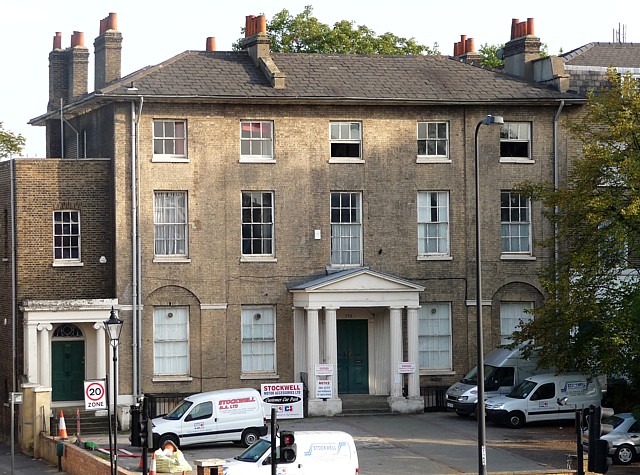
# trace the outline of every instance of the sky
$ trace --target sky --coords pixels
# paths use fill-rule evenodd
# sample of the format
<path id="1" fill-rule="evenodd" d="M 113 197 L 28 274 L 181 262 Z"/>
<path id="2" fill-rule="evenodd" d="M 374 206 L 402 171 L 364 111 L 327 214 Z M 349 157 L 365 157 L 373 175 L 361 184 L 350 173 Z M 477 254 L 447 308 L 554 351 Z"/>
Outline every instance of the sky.
<path id="1" fill-rule="evenodd" d="M 75 31 L 84 32 L 85 45 L 89 50 L 89 91 L 93 91 L 93 41 L 98 36 L 100 21 L 112 12 L 117 13 L 117 26 L 123 36 L 122 77 L 148 65 L 156 64 L 187 50 L 205 50 L 207 36 L 215 37 L 217 51 L 227 51 L 241 35 L 246 16 L 265 14 L 268 22 L 277 13 L 286 8 L 292 15 L 301 13 L 306 5 L 312 5 L 314 16 L 322 23 L 330 25 L 342 20 L 352 21 L 356 25 L 365 25 L 379 35 L 388 32 L 400 37 L 413 38 L 419 43 L 432 47 L 437 42 L 441 54 L 452 55 L 454 43 L 463 35 L 475 40 L 476 51 L 483 44 L 503 44 L 509 40 L 512 19 L 524 20 L 534 18 L 536 34 L 547 47 L 550 55 L 570 51 L 591 42 L 613 42 L 615 31 L 622 31 L 627 42 L 640 42 L 640 3 L 635 0 L 609 0 L 598 8 L 596 2 L 574 2 L 551 0 L 538 0 L 534 2 L 499 3 L 468 0 L 444 1 L 422 0 L 399 0 L 391 2 L 360 0 L 246 0 L 229 2 L 182 0 L 178 1 L 92 0 L 3 0 L 0 9 L 0 43 L 2 47 L 0 74 L 0 120 L 5 130 L 23 135 L 27 140 L 22 156 L 45 158 L 45 128 L 27 125 L 29 120 L 46 112 L 48 97 L 48 55 L 52 49 L 54 33 L 62 31 L 62 48 L 69 47 L 71 34 Z"/>

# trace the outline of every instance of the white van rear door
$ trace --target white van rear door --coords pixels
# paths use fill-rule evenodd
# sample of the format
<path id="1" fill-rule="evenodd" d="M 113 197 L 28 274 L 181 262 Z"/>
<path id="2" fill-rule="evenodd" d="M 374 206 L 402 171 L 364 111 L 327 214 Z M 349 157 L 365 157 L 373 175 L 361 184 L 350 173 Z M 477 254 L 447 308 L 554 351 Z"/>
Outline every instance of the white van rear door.
<path id="1" fill-rule="evenodd" d="M 194 405 L 182 420 L 182 445 L 210 442 L 217 441 L 217 424 L 212 401 L 205 401 L 198 404 Z"/>
<path id="2" fill-rule="evenodd" d="M 556 382 L 547 382 L 539 385 L 532 393 L 527 400 L 527 410 L 528 414 L 527 421 L 546 420 L 553 420 L 558 418 L 559 412 L 559 406 L 557 402 L 556 391 Z"/>

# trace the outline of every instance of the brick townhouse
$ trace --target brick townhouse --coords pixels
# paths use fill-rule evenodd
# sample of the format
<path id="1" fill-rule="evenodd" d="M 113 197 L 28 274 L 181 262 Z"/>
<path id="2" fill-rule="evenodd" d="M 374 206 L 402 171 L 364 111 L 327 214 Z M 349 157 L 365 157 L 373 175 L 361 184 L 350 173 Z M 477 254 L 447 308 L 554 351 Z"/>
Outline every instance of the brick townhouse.
<path id="1" fill-rule="evenodd" d="M 18 159 L 2 165 L 2 198 L 6 224 L 15 199 L 16 256 L 11 255 L 12 228 L 5 226 L 2 308 L 6 316 L 14 309 L 18 384 L 50 395 L 52 407 L 72 406 L 82 400 L 82 380 L 106 377 L 110 356 L 102 324 L 113 308 L 125 322 L 119 350 L 119 405 L 126 408 L 140 393 L 186 393 L 304 379 L 309 391 L 309 415 L 333 415 L 343 411 L 342 394 L 369 394 L 384 397 L 395 412 L 422 411 L 422 389 L 448 385 L 466 373 L 476 362 L 475 223 L 475 156 L 478 143 L 485 353 L 505 341 L 528 309 L 541 304 L 545 295 L 535 273 L 554 256 L 538 242 L 553 235 L 539 205 L 513 191 L 522 180 L 552 181 L 563 175 L 574 148 L 561 123 L 579 111 L 585 97 L 566 91 L 566 78 L 549 68 L 540 73 L 534 66 L 540 55 L 540 40 L 533 33 L 533 21 L 516 23 L 505 49 L 505 73 L 478 67 L 472 42 L 463 37 L 453 57 L 270 53 L 264 17 L 248 17 L 242 51 L 216 52 L 214 38 L 208 38 L 205 51 L 188 51 L 121 78 L 121 41 L 114 13 L 100 22 L 100 34 L 95 40 L 95 91 L 88 92 L 88 53 L 82 32 L 74 33 L 70 47 L 63 49 L 61 34 L 54 36 L 47 112 L 30 122 L 47 128 L 47 160 Z M 11 342 L 3 332 L 2 369 L 5 387 L 11 387 Z M 330 380 L 333 395 L 320 400 L 315 393 L 318 380 Z M 504 117 L 503 126 L 479 125 L 489 115 Z M 15 265 L 16 298 L 10 295 L 12 261 Z M 317 364 L 325 364 L 332 374 L 316 375 Z"/>

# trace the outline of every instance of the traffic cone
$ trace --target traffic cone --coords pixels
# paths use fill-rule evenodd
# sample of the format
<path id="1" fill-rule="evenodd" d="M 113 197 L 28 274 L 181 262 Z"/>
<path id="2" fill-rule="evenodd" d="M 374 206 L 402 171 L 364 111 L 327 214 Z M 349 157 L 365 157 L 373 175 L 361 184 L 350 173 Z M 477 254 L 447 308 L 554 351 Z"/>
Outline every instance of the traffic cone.
<path id="1" fill-rule="evenodd" d="M 155 475 L 157 474 L 156 469 L 156 456 L 154 451 L 152 454 L 152 456 L 150 466 L 148 471 L 148 475 Z"/>
<path id="2" fill-rule="evenodd" d="M 64 439 L 68 439 L 68 437 L 64 416 L 63 410 L 60 410 L 59 429 L 59 438 Z"/>

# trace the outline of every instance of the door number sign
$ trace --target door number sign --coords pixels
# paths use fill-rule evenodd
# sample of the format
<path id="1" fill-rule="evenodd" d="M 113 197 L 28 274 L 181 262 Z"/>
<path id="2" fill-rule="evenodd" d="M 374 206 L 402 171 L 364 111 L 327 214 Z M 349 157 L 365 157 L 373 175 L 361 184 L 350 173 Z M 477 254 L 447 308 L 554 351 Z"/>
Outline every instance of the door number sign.
<path id="1" fill-rule="evenodd" d="M 86 410 L 102 410 L 107 408 L 106 399 L 105 382 L 101 380 L 99 381 L 84 381 L 85 407 Z"/>

